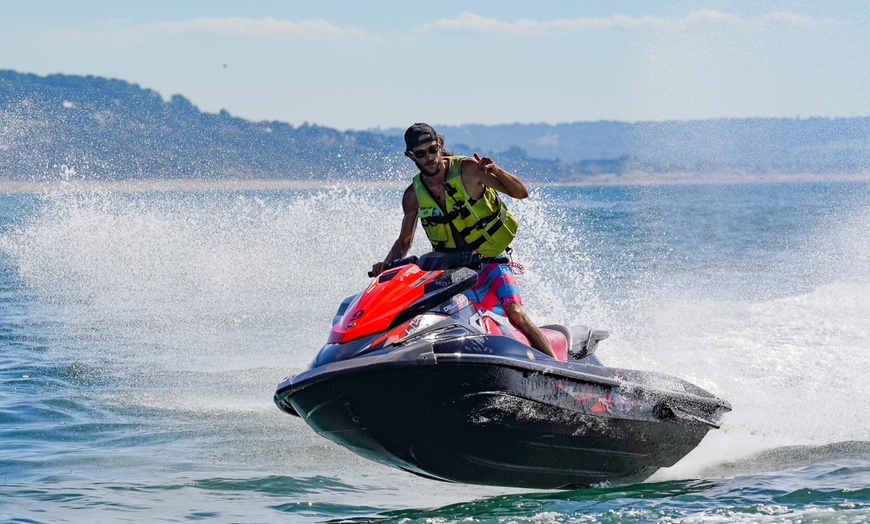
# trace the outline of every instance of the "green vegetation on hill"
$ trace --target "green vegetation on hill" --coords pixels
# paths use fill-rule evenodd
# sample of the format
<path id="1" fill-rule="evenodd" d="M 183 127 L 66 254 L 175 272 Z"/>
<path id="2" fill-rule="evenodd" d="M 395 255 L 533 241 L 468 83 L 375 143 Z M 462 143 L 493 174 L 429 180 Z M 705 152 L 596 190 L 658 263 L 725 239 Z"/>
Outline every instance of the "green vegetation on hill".
<path id="1" fill-rule="evenodd" d="M 182 96 L 176 95 L 166 102 L 157 92 L 121 81 L 101 78 L 58 75 L 43 77 L 0 70 L 0 152 L 0 179 L 30 178 L 54 174 L 63 164 L 96 179 L 176 178 L 330 179 L 352 175 L 366 179 L 383 179 L 402 148 L 401 140 L 366 132 L 343 132 L 314 125 L 293 126 L 279 122 L 253 122 L 233 117 L 224 111 L 214 114 L 202 112 Z"/>

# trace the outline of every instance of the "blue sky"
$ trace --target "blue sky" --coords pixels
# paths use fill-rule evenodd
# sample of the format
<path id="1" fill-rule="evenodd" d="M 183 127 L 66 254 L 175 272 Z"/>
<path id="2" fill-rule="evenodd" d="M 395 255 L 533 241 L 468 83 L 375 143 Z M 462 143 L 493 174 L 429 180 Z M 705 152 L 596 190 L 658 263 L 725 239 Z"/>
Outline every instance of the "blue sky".
<path id="1" fill-rule="evenodd" d="M 249 0 L 245 1 L 0 1 L 0 68 L 44 75 L 54 73 L 101 76 L 122 79 L 169 96 L 180 93 L 206 112 L 226 111 L 249 120 L 277 120 L 297 125 L 307 122 L 342 129 L 404 127 L 416 121 L 444 124 L 552 123 L 605 120 L 638 121 L 723 117 L 870 116 L 870 5 L 862 1 L 724 1 L 720 2 L 568 1 L 440 1 L 434 2 Z"/>

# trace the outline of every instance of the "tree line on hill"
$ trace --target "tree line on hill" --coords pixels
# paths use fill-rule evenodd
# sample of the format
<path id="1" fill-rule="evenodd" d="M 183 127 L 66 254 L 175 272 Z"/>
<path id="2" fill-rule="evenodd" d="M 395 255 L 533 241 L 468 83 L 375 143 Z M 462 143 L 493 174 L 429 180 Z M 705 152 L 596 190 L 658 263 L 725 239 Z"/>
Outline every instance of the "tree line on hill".
<path id="1" fill-rule="evenodd" d="M 0 70 L 0 179 L 27 180 L 55 177 L 64 165 L 92 179 L 119 180 L 162 178 L 336 180 L 384 181 L 407 179 L 410 165 L 402 156 L 402 129 L 343 131 L 307 124 L 296 126 L 276 121 L 252 122 L 226 113 L 204 113 L 179 94 L 165 101 L 159 93 L 124 81 L 90 76 L 51 75 L 43 76 Z M 725 173 L 835 173 L 870 170 L 870 117 L 830 119 L 718 119 L 677 122 L 590 122 L 552 125 L 538 124 L 436 126 L 437 131 L 447 137 L 447 146 L 458 154 L 492 154 L 499 164 L 534 181 L 576 181 L 592 175 L 610 174 L 617 177 L 637 173 L 689 173 L 700 176 Z"/>

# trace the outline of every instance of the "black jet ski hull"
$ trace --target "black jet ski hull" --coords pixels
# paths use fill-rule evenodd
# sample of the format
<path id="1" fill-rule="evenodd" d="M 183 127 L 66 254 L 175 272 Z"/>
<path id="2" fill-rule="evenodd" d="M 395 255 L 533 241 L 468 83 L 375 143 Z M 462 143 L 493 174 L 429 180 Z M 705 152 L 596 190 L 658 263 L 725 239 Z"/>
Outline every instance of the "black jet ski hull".
<path id="1" fill-rule="evenodd" d="M 633 383 L 616 378 L 620 371 L 630 375 L 633 371 L 585 365 L 493 355 L 470 354 L 466 348 L 488 347 L 496 352 L 514 353 L 513 340 L 491 336 L 489 340 L 448 344 L 432 352 L 432 346 L 394 352 L 366 363 L 304 373 L 281 384 L 274 400 L 284 411 L 301 416 L 316 432 L 366 458 L 434 479 L 467 483 L 543 489 L 574 488 L 605 482 L 627 482 L 643 480 L 659 468 L 670 466 L 693 449 L 729 407 L 722 401 L 687 383 L 688 391 L 666 391 L 642 383 L 647 374 L 637 374 Z"/>

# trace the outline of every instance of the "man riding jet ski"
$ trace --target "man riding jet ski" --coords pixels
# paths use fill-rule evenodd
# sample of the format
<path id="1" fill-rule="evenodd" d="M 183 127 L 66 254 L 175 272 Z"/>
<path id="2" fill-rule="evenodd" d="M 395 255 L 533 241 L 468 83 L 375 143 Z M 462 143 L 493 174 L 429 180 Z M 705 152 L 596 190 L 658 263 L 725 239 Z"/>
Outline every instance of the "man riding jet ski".
<path id="1" fill-rule="evenodd" d="M 730 407 L 729 403 L 683 380 L 657 373 L 606 367 L 592 354 L 607 332 L 582 326 L 535 326 L 525 312 L 505 252 L 516 233 L 517 223 L 498 196 L 498 191 L 520 199 L 529 195 L 521 181 L 486 158 L 453 157 L 443 150 L 443 139 L 427 124 L 414 124 L 405 132 L 406 152 L 420 170 L 404 193 L 401 233 L 383 262 L 374 264 L 370 276 L 375 277 L 365 290 L 344 300 L 335 316 L 328 340 L 305 371 L 281 381 L 273 398 L 280 409 L 301 418 L 319 434 L 367 458 L 429 478 L 446 481 L 531 488 L 576 488 L 603 482 L 643 481 L 658 468 L 670 466 L 692 450 Z M 405 259 L 411 245 L 418 216 L 435 252 Z"/>

